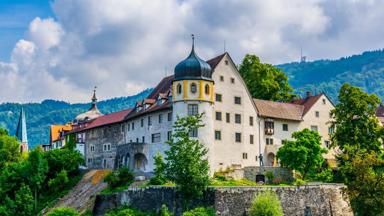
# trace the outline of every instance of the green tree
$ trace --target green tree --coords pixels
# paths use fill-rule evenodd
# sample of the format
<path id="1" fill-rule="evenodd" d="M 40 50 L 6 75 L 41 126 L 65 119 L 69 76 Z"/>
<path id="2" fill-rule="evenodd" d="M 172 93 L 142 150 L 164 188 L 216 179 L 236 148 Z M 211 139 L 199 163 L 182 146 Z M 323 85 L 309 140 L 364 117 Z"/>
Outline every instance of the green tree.
<path id="1" fill-rule="evenodd" d="M 161 154 L 159 153 L 157 153 L 154 157 L 154 163 L 155 167 L 154 172 L 154 176 L 151 178 L 149 183 L 152 185 L 161 185 L 165 183 L 166 183 L 167 178 L 166 180 L 165 171 L 166 165 Z"/>
<path id="2" fill-rule="evenodd" d="M 348 194 L 353 208 L 356 215 L 384 215 L 384 160 L 379 158 L 378 154 L 372 151 L 368 153 L 364 151 L 358 151 L 352 158 L 350 154 L 343 154 L 340 156 L 345 163 L 340 168 L 340 170 L 346 178 L 345 179 L 345 183 L 348 187 Z"/>
<path id="3" fill-rule="evenodd" d="M 72 176 L 78 173 L 78 167 L 82 164 L 84 160 L 83 157 L 80 152 L 76 151 L 77 150 L 65 149 L 54 149 L 44 153 L 43 155 L 45 160 L 47 160 L 47 161 L 49 165 L 49 169 L 48 178 L 55 178 L 60 171 L 65 170 L 69 176 Z"/>
<path id="4" fill-rule="evenodd" d="M 383 129 L 379 124 L 378 120 L 375 113 L 380 101 L 376 95 L 363 92 L 360 88 L 352 86 L 348 84 L 344 84 L 341 88 L 339 94 L 339 102 L 331 112 L 333 118 L 332 127 L 336 128 L 335 133 L 331 136 L 333 145 L 338 147 L 341 151 L 345 152 L 349 150 L 358 150 L 365 149 L 365 150 L 378 152 L 382 151 L 382 143 Z M 348 148 L 349 146 L 353 148 Z"/>
<path id="5" fill-rule="evenodd" d="M 59 172 L 55 178 L 49 180 L 48 183 L 49 189 L 54 192 L 57 192 L 61 190 L 66 186 L 69 181 L 67 171 L 65 170 L 61 170 L 63 171 Z"/>
<path id="6" fill-rule="evenodd" d="M 269 64 L 263 64 L 257 56 L 251 54 L 247 54 L 244 58 L 242 62 L 239 67 L 239 71 L 245 82 L 252 96 L 252 97 L 260 99 L 278 101 L 291 101 L 294 97 L 293 90 L 291 86 L 289 85 L 287 76 L 279 69 Z"/>
<path id="7" fill-rule="evenodd" d="M 327 150 L 321 147 L 321 136 L 316 131 L 312 131 L 308 129 L 304 129 L 304 130 L 292 133 L 292 138 L 296 139 L 294 141 L 286 140 L 281 148 L 280 147 L 277 153 L 277 157 L 280 161 L 281 165 L 297 171 L 302 175 L 303 179 L 305 179 L 310 171 L 319 169 L 324 161 L 322 154 L 327 152 Z"/>
<path id="8" fill-rule="evenodd" d="M 19 161 L 21 159 L 20 146 L 19 142 L 18 141 L 15 137 L 9 136 L 8 131 L 4 129 L 0 128 L 0 173 L 6 165 L 10 163 Z"/>
<path id="9" fill-rule="evenodd" d="M 29 186 L 25 185 L 22 185 L 18 191 L 16 191 L 15 198 L 15 215 L 24 216 L 30 216 L 33 211 L 34 206 L 34 202 L 31 190 L 30 190 Z"/>
<path id="10" fill-rule="evenodd" d="M 249 214 L 251 216 L 283 216 L 283 212 L 280 201 L 276 194 L 274 192 L 270 191 L 264 191 L 266 192 L 262 192 L 255 196 L 255 197 L 252 203 Z"/>
<path id="11" fill-rule="evenodd" d="M 193 198 L 201 196 L 209 183 L 209 166 L 207 158 L 208 150 L 196 139 L 190 137 L 191 132 L 203 126 L 202 121 L 202 113 L 201 115 L 182 117 L 184 118 L 178 118 L 174 125 L 174 131 L 171 140 L 167 142 L 170 146 L 170 149 L 166 153 L 166 178 L 175 183 L 177 189 L 181 194 L 185 200 L 189 200 Z"/>
<path id="12" fill-rule="evenodd" d="M 41 148 L 38 147 L 31 151 L 28 158 L 28 176 L 29 184 L 34 191 L 35 209 L 36 211 L 37 207 L 38 191 L 40 190 L 44 183 L 46 178 L 46 175 L 48 171 L 48 165 L 47 161 L 43 158 L 43 153 Z"/>

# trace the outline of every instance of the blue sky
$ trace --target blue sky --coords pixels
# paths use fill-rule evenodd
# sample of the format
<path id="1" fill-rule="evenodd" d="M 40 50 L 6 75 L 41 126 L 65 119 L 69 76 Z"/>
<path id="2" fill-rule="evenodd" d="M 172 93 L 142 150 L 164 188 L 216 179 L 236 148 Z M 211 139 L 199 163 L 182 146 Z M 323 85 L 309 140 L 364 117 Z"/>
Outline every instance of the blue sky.
<path id="1" fill-rule="evenodd" d="M 30 22 L 36 17 L 52 17 L 54 16 L 51 10 L 49 0 L 0 0 L 0 60 L 7 61 L 9 60 L 11 51 L 18 40 L 24 37 L 25 33 L 27 30 Z"/>
<path id="2" fill-rule="evenodd" d="M 334 59 L 373 50 L 384 48 L 384 0 L 212 0 L 43 0 L 0 0 L 0 79 L 3 83 L 0 87 L 0 102 L 37 102 L 48 98 L 74 102 L 88 102 L 91 95 L 93 87 L 97 86 L 100 99 L 131 95 L 154 85 L 166 74 L 172 74 L 176 64 L 188 55 L 191 44 L 190 34 L 194 32 L 196 40 L 196 51 L 200 57 L 207 60 L 223 53 L 224 40 L 226 44 L 226 50 L 238 65 L 246 53 L 256 54 L 264 62 L 275 64 L 299 60 L 301 47 L 308 60 L 325 59 Z"/>

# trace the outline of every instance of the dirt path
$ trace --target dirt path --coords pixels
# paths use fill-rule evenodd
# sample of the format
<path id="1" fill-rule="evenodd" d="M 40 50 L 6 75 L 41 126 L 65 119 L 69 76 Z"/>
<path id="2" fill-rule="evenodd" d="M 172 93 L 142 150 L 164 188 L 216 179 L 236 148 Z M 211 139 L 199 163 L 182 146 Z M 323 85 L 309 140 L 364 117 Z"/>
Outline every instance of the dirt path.
<path id="1" fill-rule="evenodd" d="M 95 195 L 101 191 L 106 188 L 107 184 L 103 182 L 104 177 L 111 171 L 108 170 L 91 170 L 85 174 L 78 184 L 66 195 L 60 199 L 58 201 L 52 208 L 47 210 L 43 210 L 43 216 L 52 209 L 59 207 L 70 207 L 75 209 L 81 213 L 85 212 L 88 209 L 92 210 L 94 203 Z"/>

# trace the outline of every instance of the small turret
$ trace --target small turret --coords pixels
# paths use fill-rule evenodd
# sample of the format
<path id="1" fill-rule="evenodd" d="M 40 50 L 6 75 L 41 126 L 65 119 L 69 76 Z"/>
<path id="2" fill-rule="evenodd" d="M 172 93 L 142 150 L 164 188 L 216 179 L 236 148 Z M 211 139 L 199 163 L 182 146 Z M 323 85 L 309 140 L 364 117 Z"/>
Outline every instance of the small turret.
<path id="1" fill-rule="evenodd" d="M 97 105 L 96 88 L 96 86 L 93 91 L 92 101 L 90 109 L 86 112 L 78 115 L 75 119 L 75 122 L 79 123 L 93 120 L 103 115 L 99 110 L 98 111 Z"/>

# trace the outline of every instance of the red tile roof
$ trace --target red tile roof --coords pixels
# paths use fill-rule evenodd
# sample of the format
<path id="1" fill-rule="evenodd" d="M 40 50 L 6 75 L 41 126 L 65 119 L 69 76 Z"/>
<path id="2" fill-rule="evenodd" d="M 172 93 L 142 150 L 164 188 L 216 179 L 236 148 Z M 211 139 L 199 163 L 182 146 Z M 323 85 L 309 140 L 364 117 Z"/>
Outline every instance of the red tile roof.
<path id="1" fill-rule="evenodd" d="M 157 99 L 157 96 L 161 93 L 166 93 L 171 87 L 174 76 L 172 75 L 170 76 L 168 76 L 162 79 L 160 82 L 149 95 L 147 98 L 148 99 Z"/>
<path id="2" fill-rule="evenodd" d="M 86 130 L 102 126 L 111 124 L 118 123 L 124 120 L 125 116 L 126 116 L 133 110 L 131 109 L 128 109 L 124 110 L 116 112 L 101 116 L 97 118 L 88 124 L 86 127 L 82 128 L 82 130 Z"/>
<path id="3" fill-rule="evenodd" d="M 292 120 L 297 121 L 301 121 L 302 119 L 304 107 L 305 106 L 288 103 L 270 101 L 257 99 L 253 99 L 256 106 L 259 115 L 263 117 L 268 117 L 280 119 Z"/>
<path id="4" fill-rule="evenodd" d="M 308 96 L 305 98 L 295 100 L 291 102 L 293 104 L 302 105 L 304 106 L 304 110 L 303 115 L 305 115 L 318 100 L 323 94 L 323 93 L 320 94 L 312 96 Z"/>
<path id="5" fill-rule="evenodd" d="M 227 53 L 227 52 L 224 53 L 211 59 L 206 62 L 211 66 L 212 70 L 215 69 L 218 64 Z"/>

